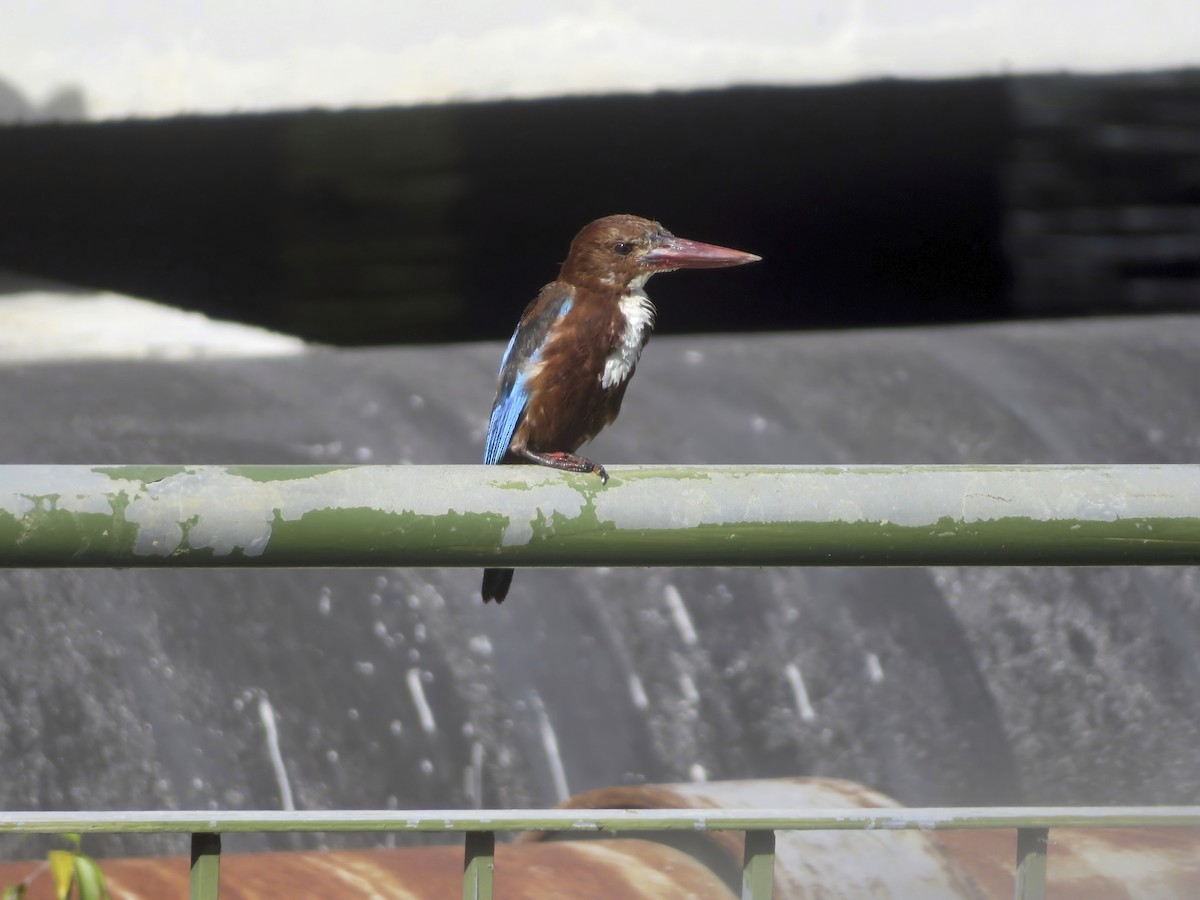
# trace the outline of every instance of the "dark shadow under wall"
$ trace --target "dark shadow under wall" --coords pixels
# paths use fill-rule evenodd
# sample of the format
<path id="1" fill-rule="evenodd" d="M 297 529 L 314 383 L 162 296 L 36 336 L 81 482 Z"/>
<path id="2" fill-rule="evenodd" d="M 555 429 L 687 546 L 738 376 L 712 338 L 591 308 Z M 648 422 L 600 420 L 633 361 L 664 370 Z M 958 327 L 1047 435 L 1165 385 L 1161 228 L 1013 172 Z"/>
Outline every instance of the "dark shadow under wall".
<path id="1" fill-rule="evenodd" d="M 1200 72 L 1151 75 L 995 78 L 922 82 L 884 81 L 816 88 L 747 88 L 708 92 L 94 123 L 38 123 L 0 128 L 0 269 L 121 291 L 342 345 L 503 338 L 538 287 L 552 278 L 576 229 L 597 216 L 623 210 L 657 218 L 678 234 L 755 251 L 766 263 L 727 278 L 677 276 L 654 284 L 662 332 L 765 330 L 983 320 L 1005 317 L 1200 308 Z"/>
<path id="2" fill-rule="evenodd" d="M 1005 265 L 1000 252 L 1000 169 L 1010 117 L 1003 81 L 883 82 L 810 89 L 756 89 L 356 111 L 15 126 L 0 132 L 0 188 L 8 214 L 0 224 L 0 267 L 139 295 L 341 344 L 502 337 L 539 286 L 552 278 L 574 232 L 592 218 L 623 210 L 654 217 L 679 234 L 753 250 L 770 263 L 733 280 L 678 278 L 655 284 L 663 331 L 738 330 L 986 318 L 1004 314 Z"/>

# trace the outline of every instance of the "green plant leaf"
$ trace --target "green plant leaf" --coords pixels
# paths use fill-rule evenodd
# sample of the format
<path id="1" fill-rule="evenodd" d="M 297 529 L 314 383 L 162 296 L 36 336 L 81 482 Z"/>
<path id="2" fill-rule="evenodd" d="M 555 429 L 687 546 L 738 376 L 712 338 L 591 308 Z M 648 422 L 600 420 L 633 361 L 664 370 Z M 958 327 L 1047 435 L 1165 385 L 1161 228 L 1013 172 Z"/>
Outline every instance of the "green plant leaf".
<path id="1" fill-rule="evenodd" d="M 58 900 L 69 900 L 75 873 L 75 862 L 76 855 L 73 851 L 59 850 L 53 850 L 48 853 L 48 860 Z"/>
<path id="2" fill-rule="evenodd" d="M 78 853 L 74 858 L 74 867 L 76 882 L 78 886 L 80 900 L 109 900 L 109 894 L 104 876 L 98 864 L 90 857 Z"/>

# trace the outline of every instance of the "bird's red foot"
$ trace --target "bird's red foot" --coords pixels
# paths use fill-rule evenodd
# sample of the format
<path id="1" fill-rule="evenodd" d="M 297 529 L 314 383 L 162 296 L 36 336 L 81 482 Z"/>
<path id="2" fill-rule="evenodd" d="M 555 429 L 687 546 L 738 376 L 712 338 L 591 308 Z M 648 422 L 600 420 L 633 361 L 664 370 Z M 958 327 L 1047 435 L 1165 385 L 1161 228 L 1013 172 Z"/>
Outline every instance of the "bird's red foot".
<path id="1" fill-rule="evenodd" d="M 569 472 L 596 474 L 601 480 L 602 484 L 607 484 L 609 477 L 603 466 L 588 459 L 571 453 L 558 451 L 545 453 L 524 449 L 519 454 L 538 464 Z"/>

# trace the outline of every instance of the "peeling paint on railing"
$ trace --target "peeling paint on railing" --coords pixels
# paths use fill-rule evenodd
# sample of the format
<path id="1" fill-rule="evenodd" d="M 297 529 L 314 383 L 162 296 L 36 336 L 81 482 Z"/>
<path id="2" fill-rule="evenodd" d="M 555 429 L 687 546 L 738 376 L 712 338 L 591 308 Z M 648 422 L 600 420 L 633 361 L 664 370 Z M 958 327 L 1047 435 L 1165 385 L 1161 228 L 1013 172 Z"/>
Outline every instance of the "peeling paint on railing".
<path id="1" fill-rule="evenodd" d="M 699 565 L 1189 564 L 1200 563 L 1200 465 L 1141 466 L 612 467 L 610 483 L 535 467 L 433 466 L 0 466 L 0 566 L 258 566 Z"/>

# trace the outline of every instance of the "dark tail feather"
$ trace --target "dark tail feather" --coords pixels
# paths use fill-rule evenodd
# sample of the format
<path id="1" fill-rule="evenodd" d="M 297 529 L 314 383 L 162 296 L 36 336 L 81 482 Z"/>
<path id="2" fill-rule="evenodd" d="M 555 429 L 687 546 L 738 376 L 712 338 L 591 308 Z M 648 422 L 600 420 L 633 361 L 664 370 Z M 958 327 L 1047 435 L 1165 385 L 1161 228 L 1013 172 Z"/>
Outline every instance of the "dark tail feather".
<path id="1" fill-rule="evenodd" d="M 514 569 L 484 569 L 481 592 L 484 603 L 494 600 L 498 604 L 503 602 L 507 595 L 514 575 Z"/>

